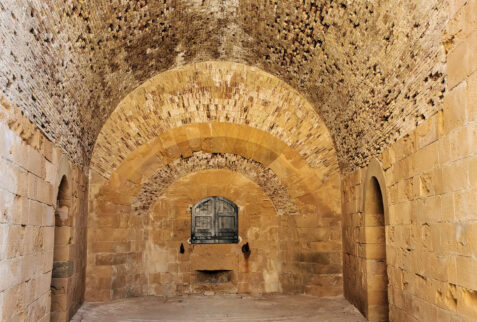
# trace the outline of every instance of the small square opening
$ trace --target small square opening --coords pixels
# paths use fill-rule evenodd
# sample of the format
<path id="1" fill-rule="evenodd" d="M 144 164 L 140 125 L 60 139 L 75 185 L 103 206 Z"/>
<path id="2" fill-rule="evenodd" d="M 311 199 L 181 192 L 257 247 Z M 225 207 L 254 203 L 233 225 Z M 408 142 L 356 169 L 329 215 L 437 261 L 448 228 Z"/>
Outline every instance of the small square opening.
<path id="1" fill-rule="evenodd" d="M 232 278 L 232 271 L 230 270 L 198 270 L 196 271 L 197 275 L 197 282 L 200 283 L 208 283 L 212 284 L 225 283 L 231 282 Z"/>

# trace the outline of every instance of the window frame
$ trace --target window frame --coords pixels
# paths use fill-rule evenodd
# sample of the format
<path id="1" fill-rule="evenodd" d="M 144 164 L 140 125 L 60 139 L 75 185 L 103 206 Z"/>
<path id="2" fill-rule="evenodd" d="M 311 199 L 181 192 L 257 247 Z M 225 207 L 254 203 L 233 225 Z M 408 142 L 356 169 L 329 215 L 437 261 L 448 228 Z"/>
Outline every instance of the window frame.
<path id="1" fill-rule="evenodd" d="M 217 196 L 210 196 L 200 200 L 190 208 L 191 214 L 191 236 L 190 240 L 191 244 L 236 244 L 239 242 L 238 229 L 238 219 L 239 207 L 233 202 L 225 197 Z M 221 232 L 220 233 L 219 221 L 221 217 L 231 217 L 233 216 L 218 213 L 217 206 L 218 203 L 224 203 L 232 207 L 233 212 L 234 224 L 232 236 L 220 236 Z M 196 217 L 213 217 L 213 231 L 211 236 L 199 236 L 202 234 L 197 231 L 197 224 Z M 199 216 L 197 209 L 202 205 L 208 201 L 212 201 L 213 213 L 212 215 L 204 216 Z M 231 232 L 224 231 L 226 234 Z"/>

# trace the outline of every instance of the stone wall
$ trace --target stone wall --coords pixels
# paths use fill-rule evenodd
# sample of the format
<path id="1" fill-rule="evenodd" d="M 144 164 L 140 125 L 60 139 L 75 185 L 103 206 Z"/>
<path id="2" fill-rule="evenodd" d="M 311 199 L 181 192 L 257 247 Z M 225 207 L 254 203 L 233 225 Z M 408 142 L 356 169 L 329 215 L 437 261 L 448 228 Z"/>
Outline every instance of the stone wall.
<path id="1" fill-rule="evenodd" d="M 239 293 L 259 293 L 282 292 L 280 280 L 284 259 L 280 258 L 279 241 L 279 218 L 271 201 L 257 185 L 243 175 L 227 170 L 216 169 L 196 172 L 188 175 L 176 181 L 164 192 L 159 196 L 148 215 L 150 222 L 148 226 L 144 256 L 144 261 L 147 283 L 147 293 L 151 295 L 178 295 L 194 293 L 204 293 L 205 291 Z M 191 236 L 191 217 L 190 208 L 197 202 L 209 196 L 222 196 L 234 202 L 239 208 L 238 222 L 241 241 L 237 244 L 210 245 L 206 244 L 189 245 L 188 240 Z M 202 283 L 196 279 L 199 270 L 232 270 L 232 281 L 228 283 Z M 250 257 L 246 258 L 240 249 L 245 243 L 249 243 L 251 251 Z M 179 249 L 182 242 L 185 247 L 185 254 L 180 254 Z"/>
<path id="2" fill-rule="evenodd" d="M 279 274 L 280 285 L 267 290 L 279 290 L 289 293 L 305 293 L 319 295 L 334 295 L 342 293 L 339 175 L 329 176 L 325 168 L 312 169 L 301 156 L 283 142 L 265 132 L 247 126 L 228 123 L 200 123 L 183 126 L 167 132 L 135 150 L 106 178 L 92 170 L 90 176 L 90 205 L 88 221 L 88 257 L 86 299 L 103 301 L 151 292 L 146 271 L 150 268 L 144 259 L 152 244 L 148 231 L 155 230 L 154 235 L 162 236 L 149 215 L 156 199 L 167 195 L 167 190 L 188 175 L 197 171 L 226 170 L 243 175 L 260 187 L 260 195 L 266 196 L 279 217 L 277 225 L 281 238 L 274 256 L 281 260 L 281 269 L 274 269 L 274 274 Z M 184 212 L 189 211 L 185 204 L 193 202 L 182 195 L 185 201 L 179 201 L 177 195 L 161 202 L 170 206 L 172 219 L 176 214 L 184 225 L 174 240 L 159 240 L 158 245 L 170 245 L 171 263 L 177 263 L 178 237 L 184 243 L 187 226 L 184 222 Z M 223 188 L 224 192 L 228 191 L 214 175 L 203 178 L 208 184 L 206 189 L 217 191 L 212 182 Z M 189 194 L 204 194 L 199 185 L 191 184 Z M 260 292 L 267 291 L 265 284 L 258 283 L 250 292 Z M 237 192 L 230 192 L 231 196 L 249 186 L 240 187 L 244 180 L 238 180 Z M 169 283 L 180 281 L 166 274 Z M 253 271 L 257 274 L 266 266 L 260 265 Z M 243 204 L 251 204 L 250 196 L 243 200 Z M 169 285 L 168 292 L 177 292 L 176 288 Z M 164 269 L 166 262 L 154 263 Z M 162 283 L 156 279 L 152 290 Z M 250 226 L 262 227 L 259 221 Z M 181 292 L 191 289 L 182 285 Z M 170 226 L 165 226 L 164 233 L 170 231 Z M 236 292 L 246 290 L 237 286 Z M 256 265 L 252 256 L 250 265 Z M 237 254 L 235 247 L 230 253 Z"/>
<path id="3" fill-rule="evenodd" d="M 87 187 L 87 177 L 66 158 L 17 108 L 1 100 L 0 105 L 0 274 L 0 321 L 50 321 L 50 306 L 53 321 L 66 321 L 79 307 L 83 300 L 85 271 L 85 254 Z M 55 212 L 57 201 L 58 188 L 63 175 L 68 179 L 70 194 L 68 211 L 64 214 L 70 218 L 71 228 L 55 234 Z M 53 261 L 70 263 L 69 270 L 62 272 L 58 266 L 54 274 L 65 278 L 52 280 Z M 49 291 L 53 285 L 51 298 Z"/>
<path id="4" fill-rule="evenodd" d="M 477 319 L 476 239 L 477 229 L 476 202 L 477 162 L 477 95 L 477 23 L 475 16 L 477 1 L 453 1 L 451 7 L 451 20 L 445 37 L 447 49 L 449 90 L 444 101 L 444 108 L 384 151 L 378 160 L 383 174 L 380 182 L 385 206 L 385 250 L 389 288 L 390 319 L 397 321 L 438 321 L 473 320 Z M 377 273 L 368 265 L 374 251 L 383 253 L 384 248 L 373 249 L 374 244 L 368 242 L 380 234 L 366 227 L 366 214 L 364 210 L 365 188 L 370 177 L 380 175 L 375 169 L 359 169 L 342 177 L 344 272 L 345 296 L 366 314 L 372 314 L 374 301 L 369 291 L 379 289 L 380 285 L 369 280 L 368 276 Z"/>

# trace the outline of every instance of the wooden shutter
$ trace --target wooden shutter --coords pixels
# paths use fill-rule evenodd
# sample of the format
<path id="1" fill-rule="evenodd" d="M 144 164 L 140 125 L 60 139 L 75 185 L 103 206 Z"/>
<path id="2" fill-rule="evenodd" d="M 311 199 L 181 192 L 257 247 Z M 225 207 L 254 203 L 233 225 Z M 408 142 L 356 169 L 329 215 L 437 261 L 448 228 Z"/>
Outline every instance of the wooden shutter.
<path id="1" fill-rule="evenodd" d="M 195 204 L 192 208 L 191 225 L 191 243 L 238 243 L 238 208 L 234 203 L 227 199 L 222 197 L 213 196 L 204 199 Z"/>
<path id="2" fill-rule="evenodd" d="M 237 207 L 236 205 L 224 198 L 218 197 L 215 201 L 216 228 L 217 236 L 217 240 L 232 243 L 238 242 Z"/>
<path id="3" fill-rule="evenodd" d="M 204 242 L 208 240 L 213 240 L 216 234 L 215 231 L 214 198 L 207 198 L 202 200 L 193 207 L 192 212 L 192 234 L 191 238 L 192 242 Z"/>

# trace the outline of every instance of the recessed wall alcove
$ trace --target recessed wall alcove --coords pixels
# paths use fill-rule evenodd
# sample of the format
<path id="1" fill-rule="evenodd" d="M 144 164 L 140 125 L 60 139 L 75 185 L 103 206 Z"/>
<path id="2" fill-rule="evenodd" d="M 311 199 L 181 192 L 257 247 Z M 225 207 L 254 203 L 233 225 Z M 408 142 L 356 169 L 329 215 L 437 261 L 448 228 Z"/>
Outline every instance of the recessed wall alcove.
<path id="1" fill-rule="evenodd" d="M 72 199 L 70 185 L 66 176 L 63 176 L 58 187 L 56 207 L 55 211 L 54 246 L 53 257 L 53 263 L 51 281 L 51 321 L 60 321 L 63 319 L 68 318 L 69 314 L 67 305 L 71 292 L 71 277 L 74 271 L 74 262 L 70 257 L 69 250 L 73 242 L 73 217 L 71 213 Z"/>
<path id="2" fill-rule="evenodd" d="M 360 239 L 363 249 L 363 258 L 365 269 L 365 275 L 366 303 L 362 310 L 369 321 L 389 321 L 388 282 L 388 268 L 386 254 L 386 230 L 389 225 L 387 198 L 385 179 L 381 166 L 378 161 L 373 159 L 370 163 L 366 172 L 365 184 L 363 190 L 363 224 L 361 230 Z"/>
<path id="3" fill-rule="evenodd" d="M 227 123 L 190 124 L 173 130 L 140 147 L 126 158 L 108 180 L 94 174 L 90 194 L 92 201 L 89 218 L 91 242 L 89 248 L 88 285 L 104 285 L 101 290 L 90 287 L 86 293 L 88 300 L 105 300 L 130 296 L 200 294 L 207 291 L 217 293 L 275 293 L 325 295 L 337 295 L 342 293 L 342 273 L 339 189 L 339 177 L 329 173 L 327 168 L 310 168 L 302 157 L 283 142 L 262 131 L 246 126 Z M 191 237 L 191 207 L 199 201 L 210 196 L 222 196 L 238 206 L 238 243 L 224 244 L 188 244 Z M 232 279 L 227 283 L 197 283 L 196 271 L 230 270 Z M 248 243 L 250 253 L 245 255 L 241 248 Z M 105 272 L 104 277 L 98 277 L 97 269 Z"/>
<path id="4" fill-rule="evenodd" d="M 196 277 L 196 283 L 216 284 L 217 283 L 228 283 L 232 281 L 232 272 L 234 271 L 228 270 L 197 270 L 195 271 Z"/>
<path id="5" fill-rule="evenodd" d="M 242 175 L 228 170 L 206 170 L 190 174 L 174 182 L 151 207 L 150 218 L 146 243 L 145 264 L 146 277 L 148 281 L 148 293 L 156 295 L 175 295 L 179 294 L 212 292 L 217 293 L 255 293 L 280 292 L 282 287 L 280 280 L 282 255 L 278 251 L 278 235 L 279 219 L 271 201 L 257 185 Z M 238 232 L 242 239 L 240 243 L 200 244 L 185 243 L 191 236 L 191 216 L 190 207 L 200 200 L 213 200 L 206 197 L 210 195 L 220 195 L 234 202 L 238 207 Z M 251 257 L 245 258 L 242 252 L 242 246 L 247 241 L 252 247 Z M 183 242 L 186 251 L 181 255 L 178 247 Z M 164 263 L 168 265 L 156 265 L 153 263 Z"/>

